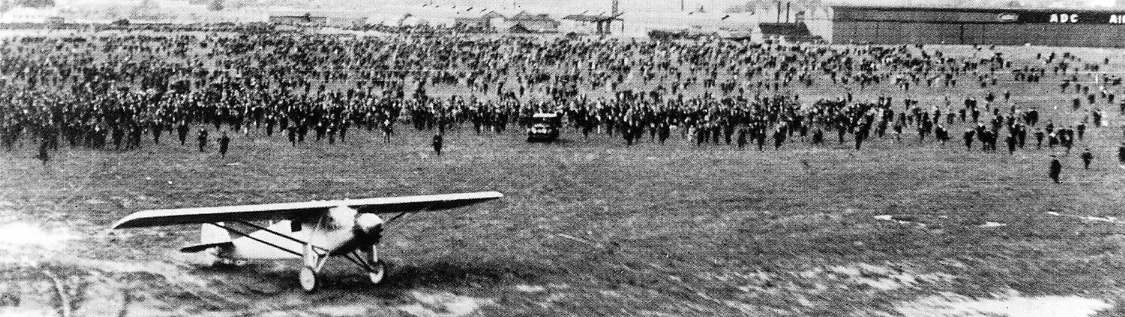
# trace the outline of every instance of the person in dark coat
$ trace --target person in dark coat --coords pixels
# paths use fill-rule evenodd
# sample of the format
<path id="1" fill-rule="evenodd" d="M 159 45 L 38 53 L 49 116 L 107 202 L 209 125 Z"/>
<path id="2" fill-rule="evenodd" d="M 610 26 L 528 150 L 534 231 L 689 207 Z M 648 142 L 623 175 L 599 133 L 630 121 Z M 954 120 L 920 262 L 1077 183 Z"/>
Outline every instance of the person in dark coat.
<path id="1" fill-rule="evenodd" d="M 181 121 L 181 122 L 178 126 L 177 130 L 179 139 L 181 146 L 185 145 L 187 136 L 189 131 L 189 128 L 186 122 Z"/>
<path id="2" fill-rule="evenodd" d="M 1056 183 L 1060 183 L 1060 177 L 1062 166 L 1061 164 L 1055 155 L 1052 155 L 1050 164 L 1049 169 L 1049 177 Z"/>
<path id="3" fill-rule="evenodd" d="M 669 137 L 670 133 L 670 126 L 666 123 L 660 125 L 658 133 L 658 140 L 662 146 Z M 587 125 L 587 127 L 583 129 L 584 136 L 588 138 L 588 132 L 592 129 L 592 125 Z"/>
<path id="4" fill-rule="evenodd" d="M 440 156 L 443 143 L 443 138 L 441 134 L 435 134 L 433 138 L 432 145 L 434 150 L 438 156 Z"/>
<path id="5" fill-rule="evenodd" d="M 1086 148 L 1080 155 L 1081 160 L 1083 161 L 1085 171 L 1086 170 L 1088 170 L 1091 163 L 1094 157 L 1089 148 Z"/>
<path id="6" fill-rule="evenodd" d="M 737 145 L 738 149 L 743 149 L 747 143 L 747 132 L 745 129 L 741 129 L 738 131 L 737 140 Z"/>
<path id="7" fill-rule="evenodd" d="M 860 150 L 863 142 L 866 138 L 867 132 L 861 128 L 859 130 L 855 131 L 854 136 L 855 150 Z"/>
<path id="8" fill-rule="evenodd" d="M 779 150 L 780 147 L 784 142 L 786 136 L 784 132 L 780 129 L 776 130 L 773 136 L 774 137 L 775 145 L 775 150 Z"/>
<path id="9" fill-rule="evenodd" d="M 970 150 L 975 137 L 975 131 L 972 129 L 967 129 L 964 133 L 963 135 L 964 143 L 967 149 Z"/>
<path id="10" fill-rule="evenodd" d="M 1036 128 L 1034 135 L 1036 139 L 1036 149 L 1040 149 L 1045 135 L 1042 129 L 1040 128 Z"/>
<path id="11" fill-rule="evenodd" d="M 45 167 L 49 160 L 49 155 L 48 148 L 49 144 L 45 139 L 40 145 L 38 154 L 35 158 L 39 159 L 42 163 Z"/>
<path id="12" fill-rule="evenodd" d="M 382 126 L 383 132 L 383 139 L 384 143 L 389 143 L 391 139 L 391 137 L 394 133 L 393 130 L 393 122 L 388 119 L 384 121 Z"/>
<path id="13" fill-rule="evenodd" d="M 206 128 L 201 127 L 197 138 L 198 142 L 199 151 L 204 153 L 208 138 L 208 133 L 206 129 Z"/>
<path id="14" fill-rule="evenodd" d="M 221 155 L 221 157 L 225 158 L 225 154 L 227 153 L 229 145 L 231 141 L 231 140 L 227 134 L 226 131 L 223 131 L 218 141 L 219 145 L 219 151 Z"/>
<path id="15" fill-rule="evenodd" d="M 286 128 L 288 141 L 290 142 L 292 146 L 296 147 L 297 143 L 297 128 L 295 125 L 291 125 Z"/>
<path id="16" fill-rule="evenodd" d="M 163 130 L 163 125 L 158 122 L 155 122 L 151 123 L 151 132 L 153 136 L 154 144 L 160 145 L 159 144 L 160 138 L 162 134 Z"/>
<path id="17" fill-rule="evenodd" d="M 1124 141 L 1120 147 L 1119 145 L 1118 153 L 1119 163 L 1123 165 L 1125 165 L 1125 143 Z"/>

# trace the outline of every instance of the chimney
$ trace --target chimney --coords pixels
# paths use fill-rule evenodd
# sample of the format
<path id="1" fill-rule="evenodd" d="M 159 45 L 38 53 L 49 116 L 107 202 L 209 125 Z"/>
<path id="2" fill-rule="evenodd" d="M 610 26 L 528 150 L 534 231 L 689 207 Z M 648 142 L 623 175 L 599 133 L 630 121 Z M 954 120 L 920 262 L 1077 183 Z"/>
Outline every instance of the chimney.
<path id="1" fill-rule="evenodd" d="M 790 8 L 791 2 L 786 2 L 786 23 L 788 24 L 790 21 Z"/>
<path id="2" fill-rule="evenodd" d="M 779 23 L 781 22 L 780 18 L 781 12 L 781 1 L 778 1 L 777 4 L 777 11 L 776 22 Z"/>

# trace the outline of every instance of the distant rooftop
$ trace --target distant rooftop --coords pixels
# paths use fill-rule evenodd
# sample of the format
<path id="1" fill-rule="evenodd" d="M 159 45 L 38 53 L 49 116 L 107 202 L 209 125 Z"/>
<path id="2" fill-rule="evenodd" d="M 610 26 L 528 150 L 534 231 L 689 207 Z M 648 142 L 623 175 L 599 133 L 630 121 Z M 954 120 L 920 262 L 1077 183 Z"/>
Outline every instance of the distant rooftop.
<path id="1" fill-rule="evenodd" d="M 563 17 L 564 20 L 568 20 L 584 22 L 592 22 L 612 20 L 618 20 L 620 19 L 612 16 L 604 15 L 573 14 L 575 15 L 570 15 Z"/>
<path id="2" fill-rule="evenodd" d="M 1125 12 L 1125 8 L 1097 8 L 1061 7 L 1057 8 L 1053 7 L 1004 7 L 1000 6 L 978 7 L 936 6 L 885 6 L 863 5 L 828 5 L 833 8 L 860 9 L 887 11 L 963 11 L 986 12 L 1002 12 L 1023 11 L 1046 12 L 1058 12 L 1062 11 L 1071 12 Z"/>
<path id="3" fill-rule="evenodd" d="M 531 14 L 526 11 L 521 11 L 521 12 L 509 18 L 509 20 L 518 21 L 552 21 L 554 20 L 547 15 L 549 14 Z"/>

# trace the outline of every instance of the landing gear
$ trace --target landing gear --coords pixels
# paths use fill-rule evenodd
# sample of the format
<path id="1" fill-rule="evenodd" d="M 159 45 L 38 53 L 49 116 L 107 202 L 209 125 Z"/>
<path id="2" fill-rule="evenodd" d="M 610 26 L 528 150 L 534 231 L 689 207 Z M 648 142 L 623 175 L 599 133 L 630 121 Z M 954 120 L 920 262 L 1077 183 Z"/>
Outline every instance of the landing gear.
<path id="1" fill-rule="evenodd" d="M 246 264 L 246 260 L 238 260 L 230 258 L 229 250 L 223 247 L 212 247 L 200 253 L 201 260 L 209 266 L 215 268 L 220 268 L 239 267 Z"/>
<path id="2" fill-rule="evenodd" d="M 307 292 L 314 292 L 317 288 L 318 284 L 317 279 L 317 273 L 323 266 L 328 258 L 326 254 L 323 256 L 317 252 L 311 244 L 306 244 L 303 252 L 302 259 L 303 266 L 298 277 L 302 288 Z"/>
<path id="3" fill-rule="evenodd" d="M 310 293 L 315 291 L 318 285 L 317 280 L 317 275 L 313 267 L 304 266 L 299 273 L 299 281 L 301 286 L 305 291 Z"/>
<path id="4" fill-rule="evenodd" d="M 372 246 L 370 250 L 364 266 L 367 271 L 371 283 L 378 285 L 385 277 L 386 269 L 385 262 L 379 259 L 376 246 Z"/>
<path id="5" fill-rule="evenodd" d="M 382 282 L 382 281 L 385 276 L 385 264 L 382 260 L 372 265 L 368 274 L 371 283 L 376 284 L 376 285 Z"/>
<path id="6" fill-rule="evenodd" d="M 385 262 L 379 259 L 376 245 L 379 241 L 383 221 L 374 215 L 364 215 L 369 217 L 356 217 L 356 226 L 351 229 L 352 236 L 344 241 L 328 242 L 331 247 L 323 248 L 314 246 L 313 240 L 322 236 L 318 236 L 321 224 L 325 221 L 324 217 L 314 226 L 308 240 L 303 242 L 303 252 L 299 254 L 302 261 L 302 265 L 298 275 L 299 283 L 306 292 L 314 292 L 319 286 L 318 275 L 330 256 L 340 256 L 355 264 L 364 270 L 372 284 L 380 284 L 384 279 L 387 271 Z"/>
<path id="7" fill-rule="evenodd" d="M 200 259 L 210 267 L 216 267 L 225 266 L 229 265 L 229 260 L 219 256 L 221 249 L 216 247 L 206 249 L 204 252 L 199 253 Z"/>

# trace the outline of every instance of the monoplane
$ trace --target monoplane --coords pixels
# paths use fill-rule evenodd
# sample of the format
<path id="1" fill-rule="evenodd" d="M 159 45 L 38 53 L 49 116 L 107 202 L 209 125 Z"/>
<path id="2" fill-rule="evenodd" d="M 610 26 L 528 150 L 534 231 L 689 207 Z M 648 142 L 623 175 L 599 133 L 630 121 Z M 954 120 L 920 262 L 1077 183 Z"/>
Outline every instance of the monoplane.
<path id="1" fill-rule="evenodd" d="M 499 192 L 466 193 L 287 203 L 174 209 L 144 210 L 126 216 L 113 225 L 114 229 L 196 224 L 201 224 L 200 243 L 180 249 L 189 253 L 209 251 L 220 259 L 228 261 L 302 259 L 302 267 L 298 275 L 301 287 L 310 293 L 318 287 L 317 275 L 331 256 L 342 256 L 366 271 L 372 283 L 377 284 L 384 279 L 386 264 L 378 258 L 377 246 L 382 237 L 384 226 L 410 213 L 457 208 L 503 197 Z M 385 221 L 379 214 L 394 214 Z M 269 221 L 265 226 L 254 222 Z"/>

